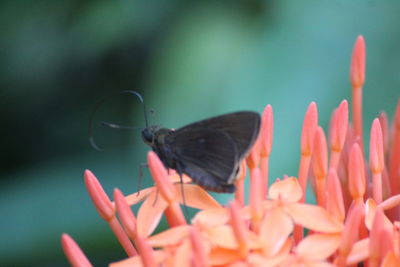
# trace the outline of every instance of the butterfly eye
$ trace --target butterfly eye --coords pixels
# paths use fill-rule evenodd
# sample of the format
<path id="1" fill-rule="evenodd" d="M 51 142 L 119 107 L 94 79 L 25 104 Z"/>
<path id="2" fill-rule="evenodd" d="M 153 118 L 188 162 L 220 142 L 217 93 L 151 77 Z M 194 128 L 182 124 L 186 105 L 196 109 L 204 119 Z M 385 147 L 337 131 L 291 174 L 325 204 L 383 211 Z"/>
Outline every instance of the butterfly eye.
<path id="1" fill-rule="evenodd" d="M 142 130 L 142 138 L 145 143 L 149 145 L 152 145 L 154 142 L 154 133 L 148 128 L 146 128 Z"/>

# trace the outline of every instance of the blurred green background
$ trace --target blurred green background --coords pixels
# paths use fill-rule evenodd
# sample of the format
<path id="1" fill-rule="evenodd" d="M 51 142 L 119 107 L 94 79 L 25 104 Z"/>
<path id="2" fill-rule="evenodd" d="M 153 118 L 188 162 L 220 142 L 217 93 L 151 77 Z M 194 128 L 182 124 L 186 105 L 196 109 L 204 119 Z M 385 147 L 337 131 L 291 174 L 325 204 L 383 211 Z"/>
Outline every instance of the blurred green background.
<path id="1" fill-rule="evenodd" d="M 87 130 L 90 114 L 98 100 L 111 93 L 123 90 L 137 90 L 143 94 L 147 106 L 155 109 L 151 122 L 174 128 L 214 115 L 240 110 L 262 111 L 266 104 L 272 104 L 275 116 L 274 141 L 270 172 L 271 178 L 297 174 L 301 126 L 305 110 L 311 101 L 317 101 L 320 123 L 326 130 L 331 112 L 343 99 L 350 99 L 349 64 L 353 44 L 358 34 L 363 34 L 367 44 L 367 80 L 364 92 L 364 116 L 365 138 L 369 137 L 369 126 L 380 110 L 386 110 L 392 119 L 399 92 L 400 80 L 400 2 L 371 0 L 241 1 L 136 1 L 132 0 L 60 1 L 1 1 L 0 6 L 0 93 L 1 156 L 0 189 L 0 266 L 68 266 L 60 246 L 60 233 L 67 232 L 77 241 L 92 262 L 98 266 L 125 258 L 124 253 L 106 224 L 97 214 L 85 190 L 82 177 L 83 171 L 88 168 L 95 173 L 109 194 L 115 186 L 127 194 L 135 191 L 139 164 L 145 161 L 147 148 L 141 141 L 139 131 L 114 130 L 99 126 L 99 121 L 144 126 L 142 107 L 134 97 L 120 96 L 108 100 L 96 113 L 94 135 L 103 152 L 97 152 L 89 144 Z M 145 171 L 144 182 L 151 185 L 150 175 Z"/>

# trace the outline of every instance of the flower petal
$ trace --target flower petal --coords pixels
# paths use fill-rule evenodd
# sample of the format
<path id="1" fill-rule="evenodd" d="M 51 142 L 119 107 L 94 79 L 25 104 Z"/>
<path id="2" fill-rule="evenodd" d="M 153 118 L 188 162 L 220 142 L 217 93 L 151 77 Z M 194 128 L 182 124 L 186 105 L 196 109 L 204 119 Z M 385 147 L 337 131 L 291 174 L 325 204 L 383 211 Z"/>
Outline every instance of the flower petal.
<path id="1" fill-rule="evenodd" d="M 243 261 L 237 261 L 237 262 L 230 264 L 229 267 L 249 267 L 249 264 Z"/>
<path id="2" fill-rule="evenodd" d="M 280 199 L 284 201 L 291 202 L 296 202 L 300 200 L 302 196 L 303 195 L 302 190 L 298 181 L 295 177 L 290 177 L 283 180 L 273 183 L 270 188 L 268 194 L 269 198 L 276 200 Z"/>
<path id="3" fill-rule="evenodd" d="M 143 265 L 140 256 L 138 255 L 139 256 L 132 257 L 116 262 L 110 264 L 109 267 L 142 267 Z M 153 256 L 154 256 L 156 262 L 161 264 L 165 259 L 166 259 L 167 255 L 164 251 L 160 250 L 157 250 L 153 252 Z"/>
<path id="4" fill-rule="evenodd" d="M 302 256 L 300 257 L 314 260 L 324 260 L 334 253 L 338 249 L 340 242 L 341 238 L 341 234 L 310 234 L 298 244 L 296 252 Z"/>
<path id="5" fill-rule="evenodd" d="M 153 191 L 154 191 L 154 187 L 150 187 L 141 190 L 135 193 L 129 195 L 125 197 L 127 203 L 131 206 L 136 204 L 142 201 Z"/>
<path id="6" fill-rule="evenodd" d="M 212 266 L 217 265 L 224 265 L 232 263 L 240 259 L 240 254 L 236 252 L 236 250 L 229 249 L 218 247 L 212 250 L 210 254 L 210 262 Z"/>
<path id="7" fill-rule="evenodd" d="M 253 253 L 248 256 L 247 260 L 250 264 L 250 266 L 263 267 L 270 267 L 280 266 L 282 265 L 278 265 L 283 261 L 284 261 L 287 256 L 288 255 L 280 255 L 276 257 L 268 258 L 265 257 L 257 253 Z"/>
<path id="8" fill-rule="evenodd" d="M 294 226 L 292 219 L 279 208 L 275 208 L 267 212 L 261 223 L 260 230 L 260 237 L 263 242 L 263 252 L 264 256 L 269 257 L 274 255 L 281 250 L 282 247 L 293 230 Z"/>
<path id="9" fill-rule="evenodd" d="M 365 224 L 368 230 L 371 230 L 372 228 L 373 221 L 377 210 L 377 206 L 376 202 L 372 199 L 371 198 L 367 200 L 365 206 Z M 384 225 L 385 229 L 387 229 L 391 231 L 393 230 L 393 225 L 390 221 L 385 215 L 384 218 Z"/>
<path id="10" fill-rule="evenodd" d="M 138 212 L 137 219 L 137 234 L 141 236 L 148 236 L 154 231 L 158 224 L 161 218 L 162 214 L 168 205 L 164 198 L 159 195 L 157 196 L 157 192 L 153 191 L 143 203 L 140 208 Z"/>
<path id="11" fill-rule="evenodd" d="M 267 210 L 267 211 L 273 208 L 278 205 L 276 204 L 279 202 L 272 200 L 267 200 L 269 199 L 265 200 L 264 200 L 262 204 L 263 205 L 263 209 Z M 248 206 L 247 206 L 242 209 L 244 210 L 248 209 Z M 250 214 L 250 211 L 245 211 L 249 213 L 247 214 Z"/>
<path id="12" fill-rule="evenodd" d="M 222 226 L 211 227 L 207 228 L 207 232 L 208 238 L 212 244 L 212 245 L 225 248 L 228 249 L 236 249 L 240 246 L 239 245 L 233 231 L 232 227 L 231 227 L 227 225 L 220 225 Z"/>
<path id="13" fill-rule="evenodd" d="M 338 233 L 342 231 L 343 225 L 335 218 L 331 215 L 324 209 L 322 207 L 310 205 L 308 204 L 295 203 L 291 204 L 286 204 L 285 209 L 296 223 L 302 225 L 308 229 L 320 232 L 327 233 Z"/>
<path id="14" fill-rule="evenodd" d="M 214 198 L 203 189 L 199 186 L 194 184 L 183 184 L 183 196 L 182 193 L 182 184 L 175 184 L 178 194 L 178 200 L 181 204 L 185 204 L 190 207 L 203 210 L 207 209 L 220 208 L 222 207 Z"/>
<path id="15" fill-rule="evenodd" d="M 392 196 L 387 199 L 378 205 L 384 210 L 390 209 L 395 207 L 399 205 L 400 203 L 400 194 L 399 194 Z"/>
<path id="16" fill-rule="evenodd" d="M 369 238 L 366 238 L 361 240 L 353 244 L 350 254 L 348 255 L 346 263 L 351 266 L 356 264 L 369 258 Z"/>
<path id="17" fill-rule="evenodd" d="M 177 226 L 169 229 L 158 234 L 152 236 L 147 239 L 148 243 L 153 247 L 162 247 L 167 246 L 176 245 L 181 242 L 184 238 L 188 236 L 190 227 L 189 225 L 180 225 L 182 226 Z"/>
<path id="18" fill-rule="evenodd" d="M 143 265 L 140 256 L 134 256 L 136 257 L 131 257 L 120 261 L 109 264 L 109 267 L 142 267 Z"/>
<path id="19" fill-rule="evenodd" d="M 312 262 L 307 262 L 304 264 L 299 265 L 299 266 L 316 267 L 335 267 L 335 265 L 324 261 L 310 261 Z"/>
<path id="20" fill-rule="evenodd" d="M 191 263 L 192 258 L 193 254 L 192 251 L 192 247 L 189 239 L 186 239 L 177 249 L 175 252 L 173 262 L 173 266 L 192 266 Z"/>
<path id="21" fill-rule="evenodd" d="M 291 237 L 287 238 L 287 239 L 283 245 L 281 249 L 278 253 L 278 255 L 286 255 L 290 253 L 292 249 L 292 248 L 294 245 L 294 240 Z"/>
<path id="22" fill-rule="evenodd" d="M 201 211 L 196 214 L 192 220 L 193 225 L 198 223 L 202 225 L 206 225 L 210 227 L 221 225 L 222 225 L 228 222 L 229 218 L 229 213 L 227 209 L 225 208 L 216 208 L 212 209 L 208 209 Z"/>
<path id="23" fill-rule="evenodd" d="M 222 225 L 216 226 L 211 227 L 207 226 L 202 226 L 202 232 L 207 236 L 206 239 L 208 239 L 212 245 L 228 249 L 238 249 L 239 245 L 233 230 L 231 226 L 227 225 Z M 257 249 L 261 247 L 261 243 L 256 235 L 253 232 L 249 231 L 246 233 L 247 239 L 247 244 L 250 249 Z M 237 252 L 234 253 L 238 254 Z"/>
<path id="24" fill-rule="evenodd" d="M 394 252 L 392 251 L 390 251 L 385 257 L 381 265 L 381 267 L 393 267 L 400 266 L 400 258 L 396 256 Z"/>

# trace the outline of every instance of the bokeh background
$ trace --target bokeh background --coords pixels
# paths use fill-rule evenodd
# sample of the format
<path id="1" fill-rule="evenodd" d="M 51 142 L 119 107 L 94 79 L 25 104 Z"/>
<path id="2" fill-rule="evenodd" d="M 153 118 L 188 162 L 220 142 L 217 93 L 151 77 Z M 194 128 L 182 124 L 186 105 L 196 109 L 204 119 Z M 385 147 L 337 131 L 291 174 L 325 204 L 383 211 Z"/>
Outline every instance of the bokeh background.
<path id="1" fill-rule="evenodd" d="M 353 44 L 358 34 L 364 34 L 367 45 L 367 80 L 364 92 L 364 125 L 366 130 L 380 110 L 386 110 L 391 120 L 400 91 L 400 1 L 348 0 L 203 1 L 153 0 L 146 1 L 124 0 L 58 1 L 40 0 L 36 1 L 1 1 L 0 6 L 0 123 L 1 127 L 0 212 L 0 266 L 68 266 L 60 246 L 60 233 L 67 232 L 78 242 L 91 261 L 98 267 L 126 257 L 107 225 L 98 216 L 85 190 L 82 175 L 85 168 L 94 171 L 109 194 L 115 186 L 127 193 L 136 192 L 139 164 L 145 161 L 147 148 L 141 141 L 139 131 L 113 130 L 99 125 L 102 120 L 125 125 L 144 126 L 142 107 L 136 99 L 125 95 L 111 98 L 100 107 L 94 119 L 94 136 L 104 151 L 100 153 L 93 149 L 88 142 L 88 126 L 90 114 L 98 100 L 120 90 L 137 90 L 142 94 L 148 107 L 154 108 L 154 115 L 150 115 L 151 122 L 174 128 L 214 115 L 240 110 L 262 111 L 266 104 L 273 105 L 275 118 L 274 144 L 270 170 L 272 178 L 297 174 L 301 126 L 305 110 L 311 101 L 317 101 L 320 123 L 326 130 L 332 109 L 343 99 L 350 99 L 349 64 Z M 143 183 L 151 184 L 149 173 L 144 171 Z M 369 131 L 365 130 L 365 138 L 369 138 Z M 221 201 L 225 201 L 231 196 L 225 195 Z"/>

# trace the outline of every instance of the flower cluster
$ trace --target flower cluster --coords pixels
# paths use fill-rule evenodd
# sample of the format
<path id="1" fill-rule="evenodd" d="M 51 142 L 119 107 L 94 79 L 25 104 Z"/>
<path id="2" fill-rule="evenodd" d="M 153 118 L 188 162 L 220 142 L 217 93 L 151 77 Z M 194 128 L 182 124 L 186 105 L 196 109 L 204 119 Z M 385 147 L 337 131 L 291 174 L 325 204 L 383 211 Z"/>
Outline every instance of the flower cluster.
<path id="1" fill-rule="evenodd" d="M 349 122 L 348 102 L 344 100 L 333 112 L 327 139 L 324 131 L 318 124 L 318 113 L 316 103 L 311 103 L 306 112 L 301 137 L 301 156 L 298 177 L 284 177 L 275 181 L 269 186 L 268 172 L 273 136 L 273 114 L 271 106 L 267 106 L 262 115 L 262 124 L 259 137 L 243 165 L 236 181 L 237 190 L 234 199 L 228 206 L 222 206 L 200 187 L 191 183 L 189 177 L 184 176 L 182 185 L 177 174 L 167 170 L 154 152 L 148 152 L 148 164 L 155 186 L 127 196 L 115 189 L 113 203 L 107 196 L 95 176 L 89 171 L 85 171 L 84 178 L 88 191 L 101 217 L 108 223 L 127 254 L 129 258 L 110 264 L 114 267 L 131 266 L 351 266 L 359 264 L 371 266 L 400 266 L 400 101 L 391 128 L 386 113 L 382 112 L 372 123 L 370 134 L 368 160 L 364 146 L 362 127 L 362 89 L 365 77 L 365 45 L 363 37 L 359 36 L 355 44 L 351 62 L 350 77 L 352 88 L 353 120 Z M 72 266 L 91 266 L 90 262 L 69 235 L 63 234 L 61 239 L 64 251 Z M 306 186 L 309 182 L 313 187 L 317 201 L 316 205 L 305 203 Z M 200 210 L 188 223 L 181 209 L 182 204 Z M 247 168 L 250 175 L 249 204 L 244 202 L 244 180 Z M 153 234 L 164 214 L 170 228 L 157 234 Z M 136 216 L 129 207 L 140 202 L 141 205 Z"/>

